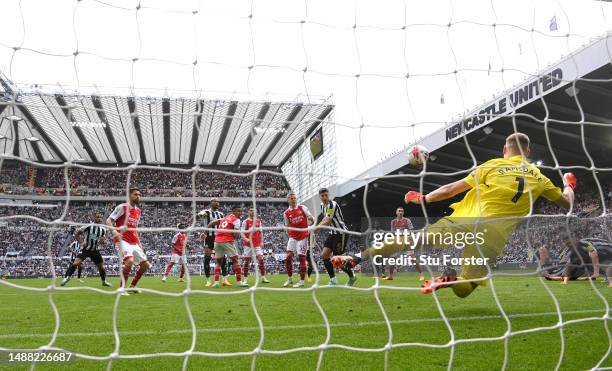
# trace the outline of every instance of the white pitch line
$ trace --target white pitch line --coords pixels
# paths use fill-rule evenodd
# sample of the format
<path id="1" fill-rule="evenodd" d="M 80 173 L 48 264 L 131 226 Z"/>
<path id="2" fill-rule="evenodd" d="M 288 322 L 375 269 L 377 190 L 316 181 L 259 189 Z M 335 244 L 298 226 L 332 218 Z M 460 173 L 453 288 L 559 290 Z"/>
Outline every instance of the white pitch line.
<path id="1" fill-rule="evenodd" d="M 134 336 L 153 335 L 176 334 L 191 334 L 192 330 L 184 329 L 182 330 L 147 330 L 119 332 L 121 336 Z M 304 324 L 298 325 L 264 326 L 264 330 L 269 331 L 283 330 L 302 329 L 325 328 L 325 324 Z M 198 329 L 196 333 L 206 333 L 260 331 L 259 327 L 232 327 L 228 328 Z M 63 333 L 59 332 L 57 337 L 84 337 L 103 336 L 105 337 L 114 336 L 113 332 L 93 332 Z M 352 323 L 348 322 L 334 323 L 330 323 L 330 327 L 346 327 L 365 326 L 386 325 L 386 321 L 370 321 L 368 322 L 358 322 Z M 489 315 L 487 316 L 474 316 L 446 317 L 450 321 L 482 320 L 503 319 L 502 315 Z M 49 333 L 47 334 L 4 334 L 0 335 L 0 339 L 31 338 L 48 338 L 53 335 Z M 403 324 L 433 322 L 442 322 L 444 318 L 438 317 L 433 318 L 412 319 L 389 321 L 392 324 Z M 510 318 L 523 318 L 553 316 L 558 316 L 558 312 L 542 312 L 538 313 L 522 313 L 509 315 Z M 603 313 L 606 311 L 603 309 L 583 310 L 561 312 L 563 315 L 570 314 Z"/>

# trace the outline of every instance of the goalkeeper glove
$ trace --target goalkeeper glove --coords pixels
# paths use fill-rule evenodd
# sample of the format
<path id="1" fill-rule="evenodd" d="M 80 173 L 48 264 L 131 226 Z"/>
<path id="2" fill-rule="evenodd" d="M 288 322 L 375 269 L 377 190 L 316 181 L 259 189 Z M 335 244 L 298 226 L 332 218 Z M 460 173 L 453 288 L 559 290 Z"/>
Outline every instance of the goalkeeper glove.
<path id="1" fill-rule="evenodd" d="M 564 186 L 568 186 L 572 188 L 573 189 L 575 189 L 577 185 L 577 181 L 576 177 L 573 173 L 569 172 L 564 174 L 563 173 L 563 178 Z"/>
<path id="2" fill-rule="evenodd" d="M 424 203 L 424 196 L 419 192 L 414 191 L 410 191 L 408 192 L 407 192 L 404 198 L 405 203 L 407 204 L 412 203 L 419 204 Z"/>

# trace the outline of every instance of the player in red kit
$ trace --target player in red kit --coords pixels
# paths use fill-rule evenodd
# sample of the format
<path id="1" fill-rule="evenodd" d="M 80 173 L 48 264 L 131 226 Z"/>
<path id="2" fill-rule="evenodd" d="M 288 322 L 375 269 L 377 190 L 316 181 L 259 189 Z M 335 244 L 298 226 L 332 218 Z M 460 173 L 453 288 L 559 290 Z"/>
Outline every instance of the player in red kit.
<path id="1" fill-rule="evenodd" d="M 138 293 L 135 288 L 139 280 L 146 271 L 150 268 L 150 264 L 144 251 L 136 230 L 141 216 L 141 211 L 138 206 L 140 201 L 141 193 L 138 188 L 130 188 L 128 193 L 129 197 L 129 202 L 118 205 L 107 219 L 106 223 L 113 235 L 113 242 L 118 250 L 123 262 L 121 287 L 125 287 L 132 267 L 135 263 L 140 266 L 130 284 L 129 292 Z M 121 295 L 130 295 L 127 291 Z"/>
<path id="2" fill-rule="evenodd" d="M 404 217 L 404 208 L 399 206 L 396 210 L 396 217 L 391 222 L 391 231 L 395 233 L 402 233 L 409 230 L 413 229 L 413 226 L 411 222 L 408 218 Z M 393 280 L 393 276 L 395 268 L 395 265 L 389 265 L 389 275 L 385 275 L 383 270 L 383 280 Z M 426 277 L 423 275 L 421 267 L 419 263 L 418 257 L 415 261 L 415 269 L 420 275 L 419 281 L 423 281 Z M 415 254 L 414 250 L 410 250 L 409 253 L 411 252 Z"/>
<path id="3" fill-rule="evenodd" d="M 235 242 L 237 236 L 241 230 L 241 224 L 240 217 L 243 209 L 239 206 L 234 206 L 231 213 L 224 217 L 213 221 L 208 224 L 206 228 L 218 227 L 215 237 L 214 246 L 216 263 L 214 273 L 214 281 L 213 288 L 219 288 L 219 276 L 221 272 L 221 266 L 224 262 L 224 256 L 230 257 L 236 277 L 238 287 L 246 287 L 249 285 L 241 281 L 241 268 L 238 259 L 238 254 Z"/>
<path id="4" fill-rule="evenodd" d="M 171 251 L 171 258 L 170 263 L 166 266 L 165 271 L 162 277 L 162 282 L 165 282 L 167 278 L 170 274 L 174 265 L 176 264 L 180 264 L 179 282 L 184 282 L 183 278 L 186 270 L 186 260 L 184 254 L 187 237 L 181 230 L 185 229 L 185 225 L 181 223 L 177 227 L 180 231 L 174 235 L 172 240 Z"/>
<path id="5" fill-rule="evenodd" d="M 262 283 L 271 283 L 266 277 L 266 273 L 262 250 L 263 243 L 262 239 L 261 222 L 260 218 L 255 218 L 255 207 L 250 207 L 248 211 L 248 218 L 242 222 L 242 238 L 244 250 L 243 253 L 243 280 L 246 284 L 248 276 L 251 260 L 254 255 L 257 260 Z"/>
<path id="6" fill-rule="evenodd" d="M 296 288 L 304 287 L 304 281 L 306 273 L 309 231 L 307 229 L 309 225 L 316 221 L 306 206 L 297 203 L 297 197 L 294 192 L 290 192 L 287 196 L 289 207 L 283 212 L 285 226 L 293 228 L 298 228 L 302 230 L 292 230 L 288 229 L 287 232 L 289 238 L 287 246 L 286 268 L 288 276 L 288 280 L 284 283 L 283 287 L 288 287 L 292 285 Z M 300 279 L 299 283 L 293 285 L 292 275 L 293 273 L 293 257 L 297 254 L 299 259 Z"/>

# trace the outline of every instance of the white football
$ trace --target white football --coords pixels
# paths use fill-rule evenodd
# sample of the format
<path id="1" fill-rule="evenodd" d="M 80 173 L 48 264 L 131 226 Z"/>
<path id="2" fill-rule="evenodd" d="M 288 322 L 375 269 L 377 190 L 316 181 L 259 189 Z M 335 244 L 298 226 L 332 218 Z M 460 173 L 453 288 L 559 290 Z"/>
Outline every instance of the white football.
<path id="1" fill-rule="evenodd" d="M 429 158 L 429 151 L 424 146 L 416 145 L 409 149 L 408 156 L 408 161 L 410 165 L 416 168 L 422 168 L 424 164 Z"/>

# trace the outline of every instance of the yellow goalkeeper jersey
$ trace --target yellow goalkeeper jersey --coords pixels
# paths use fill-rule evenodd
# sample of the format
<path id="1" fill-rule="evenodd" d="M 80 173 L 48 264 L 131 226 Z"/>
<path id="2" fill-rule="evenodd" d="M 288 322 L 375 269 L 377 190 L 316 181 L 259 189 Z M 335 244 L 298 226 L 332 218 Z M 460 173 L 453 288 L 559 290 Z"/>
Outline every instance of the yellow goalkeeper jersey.
<path id="1" fill-rule="evenodd" d="M 528 215 L 532 204 L 541 196 L 553 202 L 559 199 L 562 194 L 560 188 L 556 187 L 536 166 L 527 163 L 523 164 L 521 154 L 513 157 L 492 159 L 479 166 L 464 179 L 472 188 L 461 201 L 450 205 L 454 211 L 450 217 L 500 217 L 523 216 Z"/>

